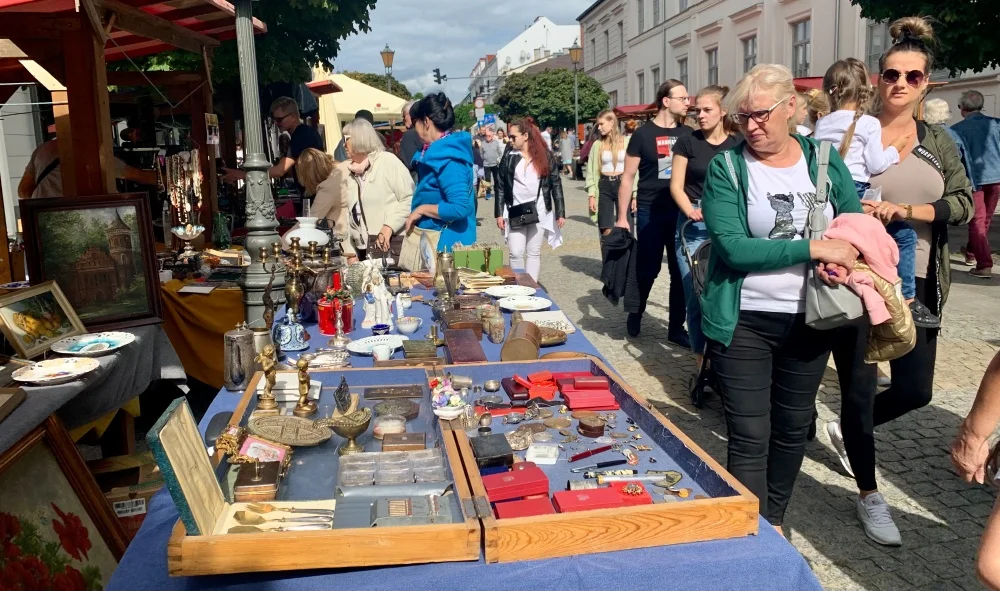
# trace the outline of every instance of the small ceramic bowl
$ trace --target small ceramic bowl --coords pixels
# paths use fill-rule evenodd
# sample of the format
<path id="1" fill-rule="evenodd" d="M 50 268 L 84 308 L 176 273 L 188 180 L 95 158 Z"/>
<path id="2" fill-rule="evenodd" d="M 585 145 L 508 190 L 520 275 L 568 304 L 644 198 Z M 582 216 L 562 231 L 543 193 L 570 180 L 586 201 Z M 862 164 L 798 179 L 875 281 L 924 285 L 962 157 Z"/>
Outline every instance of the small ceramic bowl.
<path id="1" fill-rule="evenodd" d="M 498 380 L 486 380 L 483 386 L 485 391 L 490 392 L 496 392 L 500 390 L 501 384 Z"/>
<path id="2" fill-rule="evenodd" d="M 389 333 L 391 329 L 388 324 L 377 324 L 371 327 L 372 335 L 377 336 L 385 335 Z"/>
<path id="3" fill-rule="evenodd" d="M 397 319 L 396 324 L 399 333 L 408 335 L 416 332 L 422 325 L 422 319 L 415 317 L 405 317 Z"/>
<path id="4" fill-rule="evenodd" d="M 403 309 L 408 309 L 412 307 L 412 300 L 411 296 L 407 294 L 403 294 L 400 298 L 400 303 Z"/>
<path id="5" fill-rule="evenodd" d="M 460 405 L 462 406 L 446 407 L 439 407 L 433 409 L 434 414 L 440 418 L 447 420 L 455 419 L 464 414 L 466 405 Z"/>

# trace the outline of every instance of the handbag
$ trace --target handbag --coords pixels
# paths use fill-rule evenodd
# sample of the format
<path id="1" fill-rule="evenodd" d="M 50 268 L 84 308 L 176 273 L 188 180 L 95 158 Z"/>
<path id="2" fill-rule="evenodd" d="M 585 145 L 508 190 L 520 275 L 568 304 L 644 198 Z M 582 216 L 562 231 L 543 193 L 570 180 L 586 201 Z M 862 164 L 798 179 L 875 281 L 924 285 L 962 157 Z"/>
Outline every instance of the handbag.
<path id="1" fill-rule="evenodd" d="M 368 257 L 372 257 L 377 253 L 387 254 L 393 259 L 399 262 L 404 239 L 403 235 L 394 235 L 390 237 L 390 243 L 388 253 L 383 253 L 383 250 L 376 245 L 378 236 L 369 234 L 367 238 L 366 247 Z M 352 173 L 352 177 L 358 185 L 358 204 L 361 216 L 363 220 L 366 231 L 370 231 L 363 204 L 363 197 L 361 187 L 361 181 Z"/>
<path id="2" fill-rule="evenodd" d="M 532 225 L 537 224 L 540 220 L 537 208 L 538 199 L 540 198 L 542 185 L 543 182 L 540 178 L 539 182 L 538 193 L 534 202 L 524 203 L 510 207 L 508 213 L 509 223 L 511 229 L 520 229 Z"/>
<path id="3" fill-rule="evenodd" d="M 436 230 L 430 230 L 414 227 L 404 238 L 398 262 L 399 267 L 409 272 L 427 270 L 434 271 L 434 254 L 438 249 L 441 232 Z"/>
<path id="4" fill-rule="evenodd" d="M 826 284 L 819 276 L 819 272 L 814 265 L 809 271 L 806 286 L 806 324 L 814 329 L 827 330 L 841 327 L 862 316 L 865 311 L 861 298 L 846 286 Z M 829 190 L 827 184 L 831 143 L 823 140 L 820 144 L 816 197 L 810 208 L 804 233 L 807 240 L 821 240 L 828 226 L 825 210 L 829 197 Z"/>

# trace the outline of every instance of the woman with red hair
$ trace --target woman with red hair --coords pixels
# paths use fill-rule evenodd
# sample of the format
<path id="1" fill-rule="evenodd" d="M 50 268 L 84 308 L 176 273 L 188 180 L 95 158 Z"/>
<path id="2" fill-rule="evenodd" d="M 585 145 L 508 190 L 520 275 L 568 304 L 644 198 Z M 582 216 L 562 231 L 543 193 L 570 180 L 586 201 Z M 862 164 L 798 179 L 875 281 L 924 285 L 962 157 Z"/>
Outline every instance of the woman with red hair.
<path id="1" fill-rule="evenodd" d="M 542 241 L 545 237 L 552 248 L 556 248 L 562 244 L 561 229 L 565 221 L 565 208 L 560 175 L 560 163 L 549 150 L 539 128 L 530 116 L 508 123 L 508 133 L 511 141 L 499 164 L 496 190 L 495 211 L 498 227 L 504 232 L 510 251 L 510 261 L 513 268 L 523 269 L 537 282 L 540 272 L 540 256 Z"/>

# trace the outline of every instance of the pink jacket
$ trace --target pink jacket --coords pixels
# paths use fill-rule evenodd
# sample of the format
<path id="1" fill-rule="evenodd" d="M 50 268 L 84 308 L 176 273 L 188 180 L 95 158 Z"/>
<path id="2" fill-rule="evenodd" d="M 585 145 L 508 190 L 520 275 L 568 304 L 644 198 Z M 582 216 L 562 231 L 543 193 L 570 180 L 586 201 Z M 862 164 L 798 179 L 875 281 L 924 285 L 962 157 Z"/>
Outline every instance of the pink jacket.
<path id="1" fill-rule="evenodd" d="M 891 284 L 895 284 L 899 279 L 896 268 L 899 262 L 899 254 L 898 247 L 881 222 L 872 216 L 858 213 L 848 213 L 836 217 L 831 223 L 824 235 L 825 239 L 839 239 L 851 243 L 858 251 L 871 270 Z M 847 285 L 862 298 L 869 315 L 872 324 L 876 325 L 891 320 L 883 298 L 875 288 L 872 278 L 864 273 L 853 272 L 848 276 Z"/>

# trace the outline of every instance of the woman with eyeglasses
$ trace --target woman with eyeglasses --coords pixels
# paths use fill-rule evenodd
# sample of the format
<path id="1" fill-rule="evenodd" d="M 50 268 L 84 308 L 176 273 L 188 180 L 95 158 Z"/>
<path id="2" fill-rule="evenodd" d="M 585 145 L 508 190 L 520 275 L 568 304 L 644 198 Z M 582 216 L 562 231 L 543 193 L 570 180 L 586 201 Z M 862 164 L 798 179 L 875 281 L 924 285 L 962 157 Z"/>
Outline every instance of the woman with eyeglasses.
<path id="1" fill-rule="evenodd" d="M 636 269 L 639 291 L 638 310 L 628 310 L 627 327 L 628 335 L 639 336 L 642 318 L 650 292 L 662 266 L 664 251 L 668 252 L 667 261 L 670 280 L 669 295 L 668 341 L 684 348 L 690 348 L 689 338 L 684 326 L 686 313 L 684 292 L 676 260 L 674 239 L 679 211 L 670 193 L 673 147 L 679 138 L 692 133 L 692 129 L 681 124 L 687 111 L 689 100 L 687 90 L 681 81 L 670 79 L 661 84 L 657 92 L 655 105 L 658 110 L 657 115 L 634 132 L 627 144 L 625 163 L 618 192 L 618 213 L 616 226 L 631 232 L 628 216 L 631 211 L 636 215 L 637 252 Z M 638 188 L 634 194 L 633 187 L 638 173 Z"/>
<path id="2" fill-rule="evenodd" d="M 773 526 L 780 526 L 802 462 L 817 392 L 831 351 L 834 335 L 807 327 L 804 314 L 807 274 L 816 263 L 820 275 L 828 282 L 844 283 L 859 254 L 846 240 L 804 240 L 803 233 L 816 191 L 819 144 L 814 140 L 789 132 L 789 121 L 796 113 L 797 101 L 791 72 L 783 65 L 764 64 L 754 67 L 739 83 L 726 101 L 726 108 L 747 140 L 715 157 L 709 164 L 701 207 L 713 248 L 702 298 L 702 328 L 707 341 L 707 356 L 716 374 L 728 427 L 728 469 L 760 500 L 760 512 Z M 847 212 L 863 212 L 849 170 L 833 150 L 828 169 L 830 183 L 829 200 L 823 211 L 828 219 Z"/>

